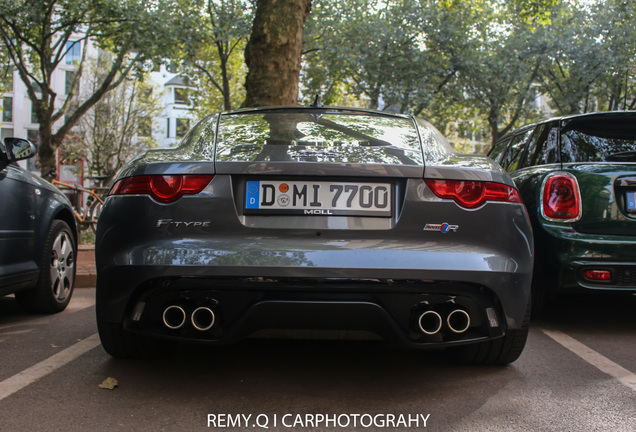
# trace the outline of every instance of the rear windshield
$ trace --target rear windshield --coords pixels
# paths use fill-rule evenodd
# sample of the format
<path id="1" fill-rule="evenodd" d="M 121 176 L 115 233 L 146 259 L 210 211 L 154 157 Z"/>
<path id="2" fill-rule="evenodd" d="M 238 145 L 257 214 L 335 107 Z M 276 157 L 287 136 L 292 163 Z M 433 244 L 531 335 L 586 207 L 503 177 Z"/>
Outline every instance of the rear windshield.
<path id="1" fill-rule="evenodd" d="M 409 118 L 380 116 L 361 114 L 297 112 L 258 112 L 223 115 L 220 120 L 217 141 L 217 161 L 276 161 L 405 164 L 413 165 L 422 164 L 422 154 L 418 135 L 413 121 Z"/>
<path id="2" fill-rule="evenodd" d="M 564 127 L 561 136 L 562 156 L 563 162 L 636 162 L 636 126 L 633 117 L 629 119 L 613 119 L 601 118 L 597 120 L 590 120 L 569 124 Z"/>

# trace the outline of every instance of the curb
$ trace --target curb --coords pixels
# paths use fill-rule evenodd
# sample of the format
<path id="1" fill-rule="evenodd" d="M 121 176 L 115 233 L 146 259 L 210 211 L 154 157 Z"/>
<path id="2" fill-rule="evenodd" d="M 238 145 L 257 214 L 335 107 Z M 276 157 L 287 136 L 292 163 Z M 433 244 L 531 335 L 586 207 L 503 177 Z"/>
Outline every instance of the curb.
<path id="1" fill-rule="evenodd" d="M 96 284 L 96 271 L 94 251 L 94 245 L 79 245 L 76 264 L 76 271 L 75 288 L 93 288 Z"/>

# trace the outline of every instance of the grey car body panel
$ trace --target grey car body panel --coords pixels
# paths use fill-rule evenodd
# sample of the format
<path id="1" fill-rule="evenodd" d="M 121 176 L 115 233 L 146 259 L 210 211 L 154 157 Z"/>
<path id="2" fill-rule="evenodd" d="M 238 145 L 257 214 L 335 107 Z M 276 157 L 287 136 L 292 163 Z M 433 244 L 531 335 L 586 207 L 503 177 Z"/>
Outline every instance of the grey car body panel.
<path id="1" fill-rule="evenodd" d="M 72 229 L 75 229 L 71 204 L 64 194 L 48 182 L 24 170 L 15 163 L 5 160 L 0 163 L 0 195 L 2 199 L 2 217 L 0 217 L 0 295 L 14 292 L 18 290 L 31 288 L 37 281 L 39 269 L 39 262 L 45 238 L 52 220 L 57 218 L 67 221 Z"/>
<path id="2" fill-rule="evenodd" d="M 136 195 L 110 196 L 104 204 L 97 229 L 97 300 L 101 307 L 101 319 L 115 323 L 126 320 L 137 300 L 153 281 L 175 281 L 189 278 L 209 282 L 209 289 L 233 290 L 232 286 L 215 286 L 215 280 L 222 278 L 349 279 L 359 281 L 384 280 L 390 296 L 390 280 L 417 280 L 438 290 L 440 284 L 453 284 L 460 291 L 493 292 L 502 311 L 506 329 L 516 329 L 522 326 L 530 294 L 533 254 L 532 232 L 523 204 L 489 202 L 475 209 L 465 210 L 451 200 L 443 200 L 434 195 L 424 182 L 424 178 L 491 181 L 511 185 L 512 181 L 499 166 L 486 157 L 456 155 L 443 143 L 428 143 L 421 164 L 303 161 L 239 162 L 215 161 L 209 146 L 217 117 L 212 116 L 195 127 L 177 150 L 151 152 L 137 159 L 122 171 L 118 178 L 147 174 L 208 173 L 216 176 L 200 194 L 182 197 L 177 203 L 161 204 L 149 197 Z M 265 216 L 244 214 L 244 187 L 246 179 L 272 178 L 339 179 L 343 181 L 390 181 L 396 194 L 391 217 L 332 216 Z M 445 223 L 458 226 L 454 232 L 425 230 L 426 226 Z"/>

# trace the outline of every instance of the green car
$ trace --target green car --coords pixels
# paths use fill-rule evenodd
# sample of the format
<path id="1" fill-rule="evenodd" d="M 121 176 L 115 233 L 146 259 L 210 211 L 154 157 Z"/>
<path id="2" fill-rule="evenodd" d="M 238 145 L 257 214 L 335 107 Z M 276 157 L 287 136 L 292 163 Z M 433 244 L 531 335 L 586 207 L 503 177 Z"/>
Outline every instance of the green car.
<path id="1" fill-rule="evenodd" d="M 510 173 L 528 210 L 533 227 L 535 243 L 535 260 L 532 299 L 533 315 L 538 316 L 555 294 L 590 292 L 636 292 L 636 111 L 630 112 L 603 112 L 556 118 L 523 127 L 505 136 L 496 143 L 488 155 Z"/>

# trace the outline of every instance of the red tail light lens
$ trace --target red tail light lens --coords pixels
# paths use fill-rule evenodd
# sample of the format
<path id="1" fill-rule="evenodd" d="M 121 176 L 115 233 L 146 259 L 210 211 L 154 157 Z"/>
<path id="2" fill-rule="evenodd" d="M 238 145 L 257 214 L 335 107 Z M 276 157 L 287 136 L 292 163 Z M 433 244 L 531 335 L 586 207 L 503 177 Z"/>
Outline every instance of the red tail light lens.
<path id="1" fill-rule="evenodd" d="M 140 194 L 145 195 L 149 195 L 159 202 L 168 203 L 176 201 L 185 194 L 195 194 L 200 192 L 207 186 L 214 176 L 212 175 L 145 175 L 125 178 L 118 181 L 111 190 L 110 195 Z"/>
<path id="2" fill-rule="evenodd" d="M 612 273 L 608 270 L 585 270 L 583 273 L 583 277 L 588 280 L 596 282 L 607 282 L 612 280 Z"/>
<path id="3" fill-rule="evenodd" d="M 425 182 L 435 195 L 444 199 L 453 199 L 456 203 L 462 207 L 471 209 L 479 207 L 488 201 L 519 203 L 522 202 L 518 192 L 515 188 L 507 185 L 492 182 L 470 181 L 448 180 L 438 180 L 426 179 Z"/>
<path id="4" fill-rule="evenodd" d="M 548 220 L 562 222 L 575 222 L 581 218 L 581 206 L 580 191 L 578 183 L 575 177 L 568 173 L 557 173 L 548 176 L 544 181 L 542 192 L 542 214 Z"/>

